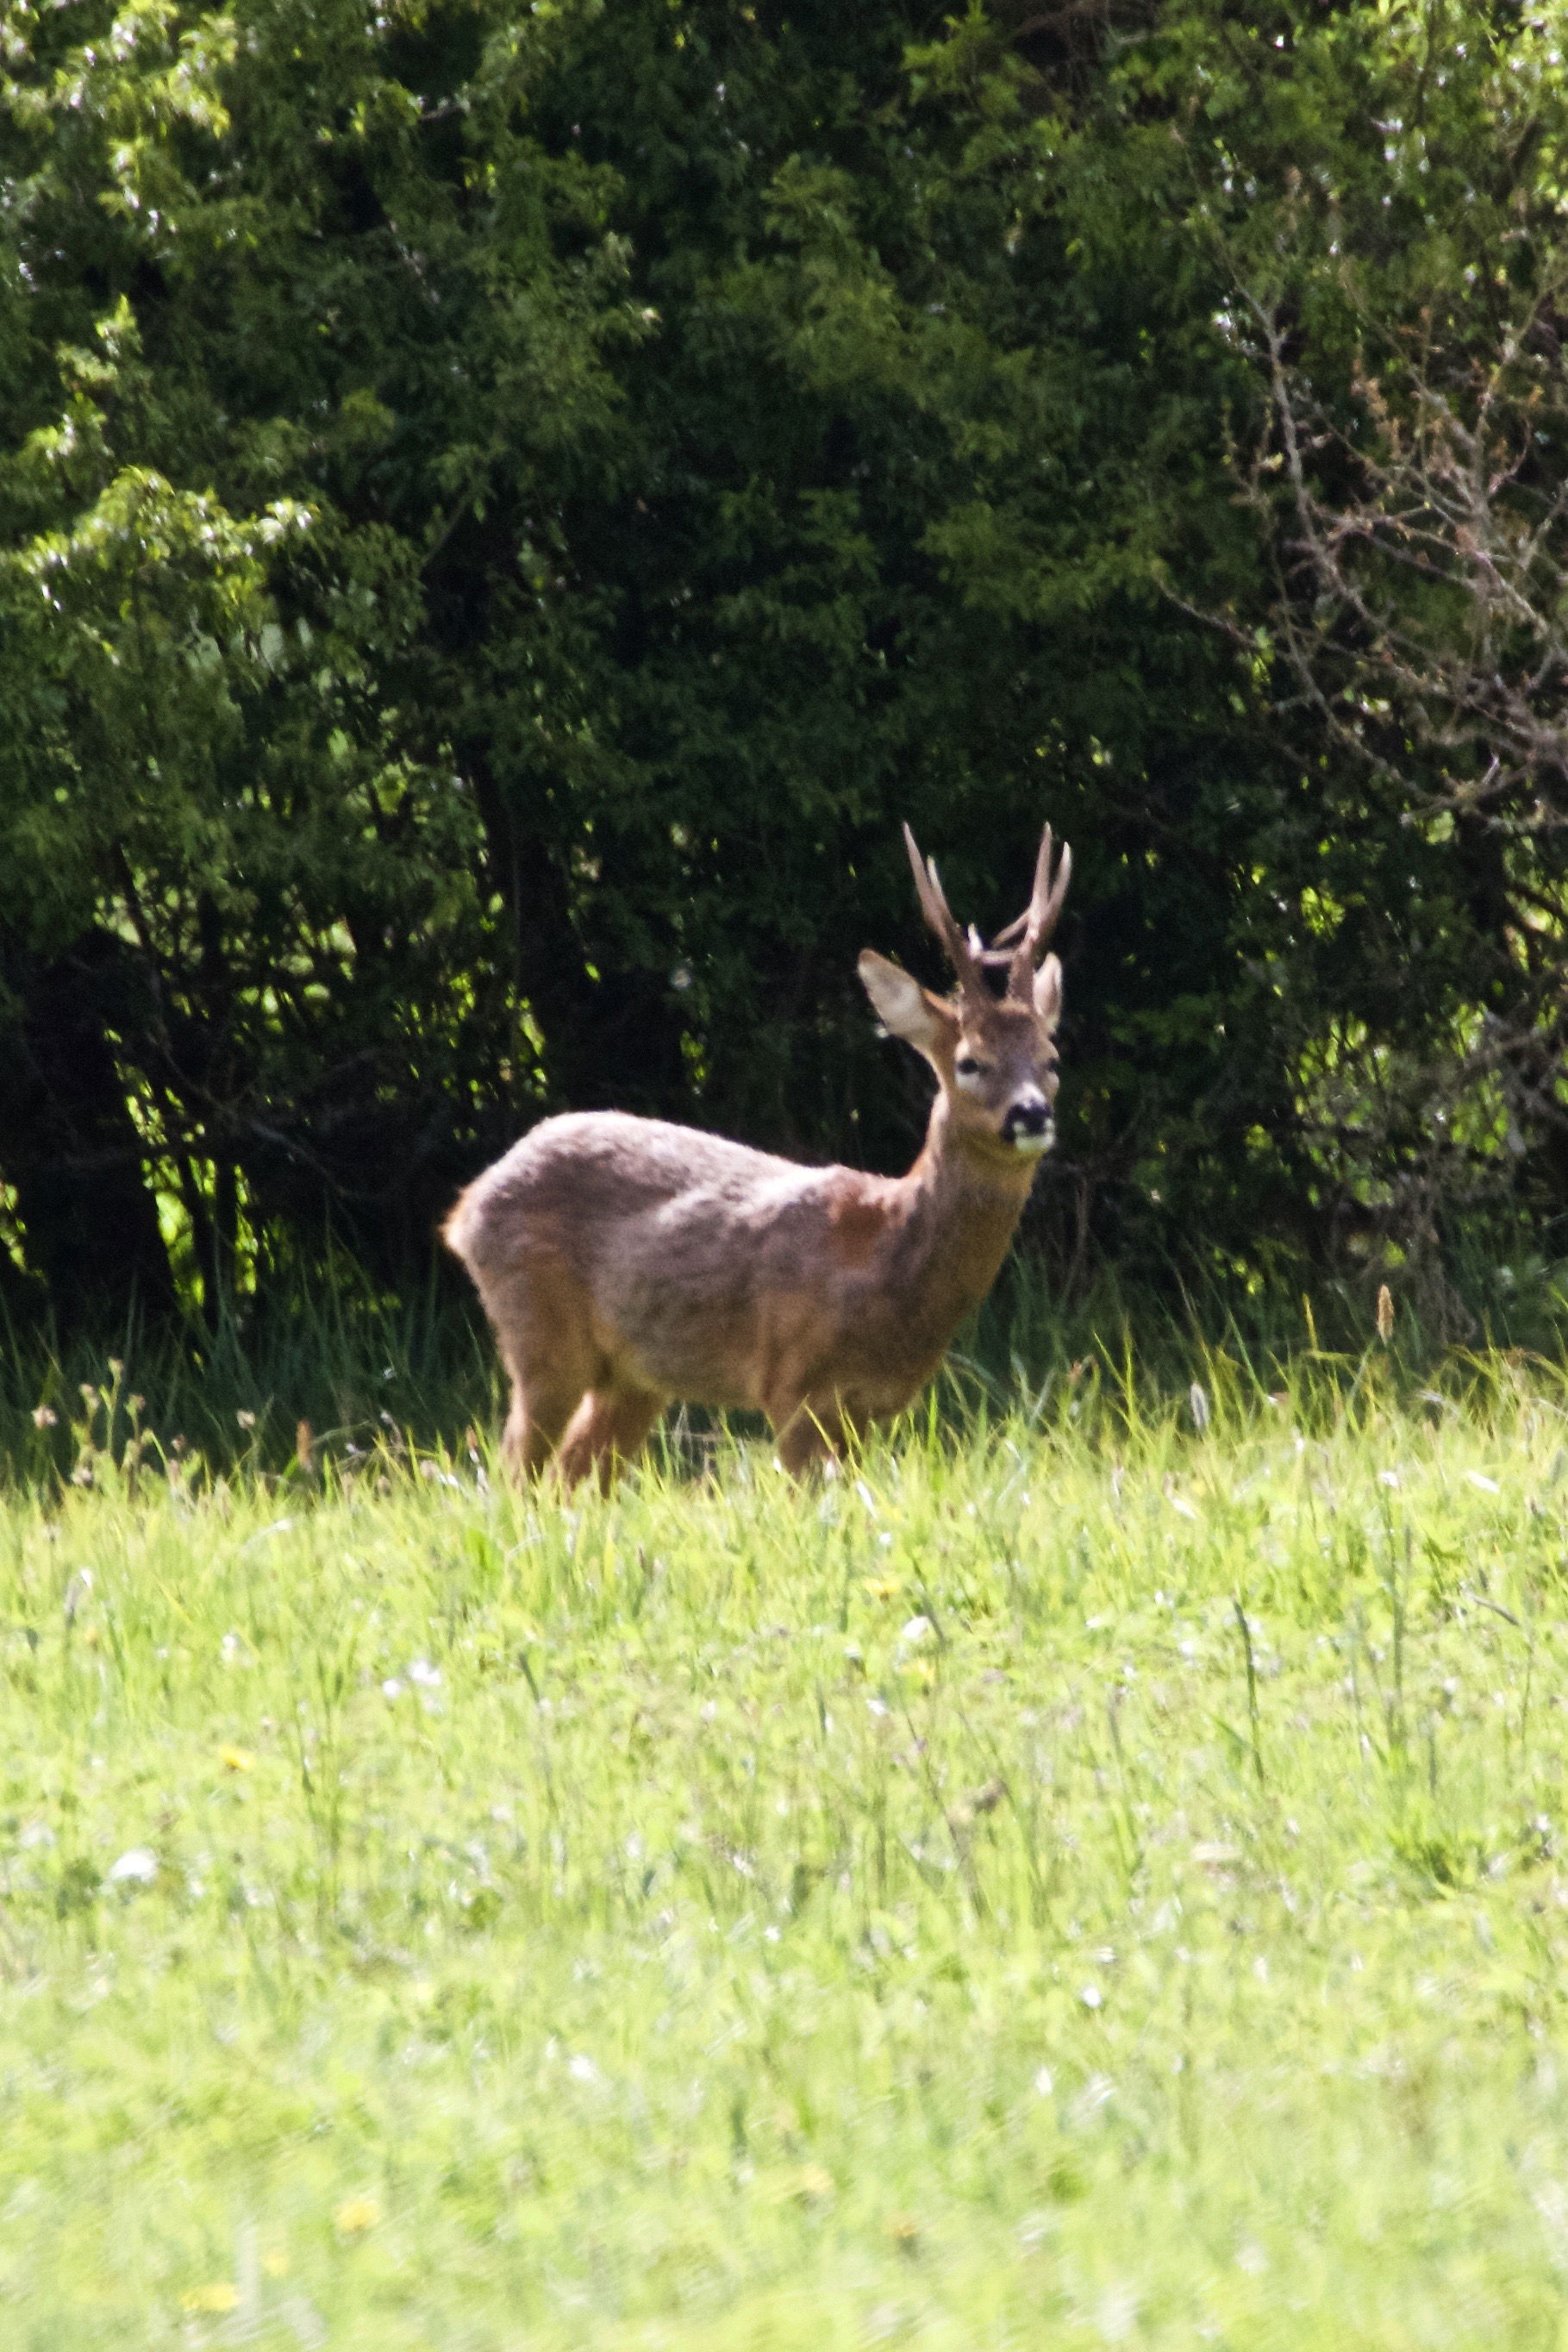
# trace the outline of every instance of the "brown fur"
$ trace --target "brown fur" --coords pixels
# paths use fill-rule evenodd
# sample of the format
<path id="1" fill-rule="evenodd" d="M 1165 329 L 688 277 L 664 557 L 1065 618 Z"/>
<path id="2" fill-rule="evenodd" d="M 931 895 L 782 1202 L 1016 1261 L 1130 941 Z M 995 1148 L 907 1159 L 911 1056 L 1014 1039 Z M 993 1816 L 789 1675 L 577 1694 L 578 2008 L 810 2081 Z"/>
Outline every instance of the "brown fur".
<path id="1" fill-rule="evenodd" d="M 988 1290 L 1014 1233 L 1044 1140 L 1028 1153 L 1006 1138 L 1009 1113 L 1046 1119 L 1058 1086 L 1054 1039 L 1061 975 L 1053 957 L 1034 978 L 1030 1001 L 992 997 L 972 976 L 955 999 L 939 999 L 868 950 L 861 973 L 885 1023 L 925 1055 L 939 1080 L 924 1149 L 905 1177 L 887 1180 L 840 1166 L 811 1169 L 697 1130 L 617 1113 L 571 1114 L 545 1120 L 463 1192 L 444 1230 L 476 1282 L 513 1386 L 503 1450 L 516 1474 L 537 1475 L 551 1463 L 568 1485 L 594 1470 L 607 1486 L 671 1401 L 761 1409 L 773 1422 L 783 1464 L 796 1472 L 910 1402 L 934 1371 L 958 1321 Z M 967 1055 L 984 1066 L 960 1079 L 954 1065 Z"/>

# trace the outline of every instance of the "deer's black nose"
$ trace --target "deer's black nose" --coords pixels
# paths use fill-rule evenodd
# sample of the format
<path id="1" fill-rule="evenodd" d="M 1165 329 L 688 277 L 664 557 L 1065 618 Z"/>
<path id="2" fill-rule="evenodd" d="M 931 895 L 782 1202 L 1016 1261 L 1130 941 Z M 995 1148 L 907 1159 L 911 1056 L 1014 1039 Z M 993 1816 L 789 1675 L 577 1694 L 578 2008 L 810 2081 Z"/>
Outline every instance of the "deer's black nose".
<path id="1" fill-rule="evenodd" d="M 1017 1098 L 1009 1108 L 1001 1129 L 1004 1141 L 1016 1144 L 1020 1139 L 1035 1139 L 1047 1136 L 1051 1127 L 1051 1113 L 1050 1106 L 1042 1095 L 1033 1093 Z"/>

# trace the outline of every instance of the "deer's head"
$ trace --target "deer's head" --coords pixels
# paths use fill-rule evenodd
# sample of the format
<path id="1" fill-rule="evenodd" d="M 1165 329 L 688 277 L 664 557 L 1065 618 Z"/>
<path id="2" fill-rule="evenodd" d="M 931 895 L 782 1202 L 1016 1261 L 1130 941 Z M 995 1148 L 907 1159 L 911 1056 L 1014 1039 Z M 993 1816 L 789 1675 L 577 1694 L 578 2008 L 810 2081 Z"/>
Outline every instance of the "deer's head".
<path id="1" fill-rule="evenodd" d="M 1071 849 L 1064 844 L 1053 872 L 1051 830 L 1043 831 L 1029 908 L 987 948 L 974 929 L 962 932 L 948 908 L 934 861 L 922 858 L 907 824 L 904 835 L 922 909 L 954 968 L 958 985 L 951 997 L 937 996 L 894 962 L 868 949 L 859 959 L 858 972 L 885 1027 L 915 1047 L 933 1066 L 944 1093 L 954 1139 L 974 1148 L 995 1165 L 1029 1169 L 1054 1142 L 1053 1108 L 1058 1084 L 1056 1034 L 1061 1005 L 1061 970 L 1057 957 L 1042 953 L 1054 929 L 1071 875 Z M 998 996 L 985 976 L 989 967 L 1006 968 L 1005 992 Z"/>

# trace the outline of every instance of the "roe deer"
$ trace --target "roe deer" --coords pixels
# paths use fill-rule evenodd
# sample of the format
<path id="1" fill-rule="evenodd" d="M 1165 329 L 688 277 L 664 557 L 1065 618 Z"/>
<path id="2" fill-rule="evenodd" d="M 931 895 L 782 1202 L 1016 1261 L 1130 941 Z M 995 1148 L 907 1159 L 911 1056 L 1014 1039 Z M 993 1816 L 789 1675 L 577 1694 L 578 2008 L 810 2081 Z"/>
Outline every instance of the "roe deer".
<path id="1" fill-rule="evenodd" d="M 922 910 L 956 972 L 957 991 L 944 999 L 869 949 L 857 971 L 883 1024 L 925 1056 L 939 1081 L 924 1147 L 908 1174 L 890 1180 L 841 1166 L 808 1167 L 685 1127 L 610 1111 L 548 1118 L 462 1193 L 444 1234 L 474 1278 L 513 1385 L 504 1454 L 519 1475 L 554 1466 L 569 1486 L 595 1467 L 606 1487 L 671 1401 L 761 1409 L 772 1421 L 783 1465 L 797 1474 L 872 1421 L 897 1413 L 932 1376 L 960 1318 L 988 1293 L 1011 1240 L 1040 1156 L 1052 1146 L 1062 973 L 1056 956 L 1040 957 L 1055 927 L 1071 871 L 1065 844 L 1053 875 L 1051 829 L 1042 835 L 1029 908 L 988 947 L 953 919 L 933 861 L 923 861 L 907 825 L 904 831 Z M 987 965 L 1006 967 L 1005 994 L 987 984 Z"/>

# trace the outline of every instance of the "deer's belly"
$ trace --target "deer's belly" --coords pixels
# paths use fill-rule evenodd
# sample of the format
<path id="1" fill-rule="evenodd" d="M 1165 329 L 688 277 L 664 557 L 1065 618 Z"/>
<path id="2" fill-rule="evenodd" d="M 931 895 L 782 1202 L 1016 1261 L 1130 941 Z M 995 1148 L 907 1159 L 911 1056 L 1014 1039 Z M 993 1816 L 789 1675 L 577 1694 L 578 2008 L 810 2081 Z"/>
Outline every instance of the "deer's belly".
<path id="1" fill-rule="evenodd" d="M 805 1399 L 838 1397 L 858 1415 L 873 1420 L 897 1413 L 920 1391 L 941 1359 L 941 1349 L 873 1311 L 847 1314 L 827 1311 L 818 1296 L 777 1286 L 733 1296 L 693 1295 L 668 1285 L 624 1305 L 614 1349 L 630 1379 L 676 1400 L 719 1408 L 752 1408 L 777 1413 Z"/>

